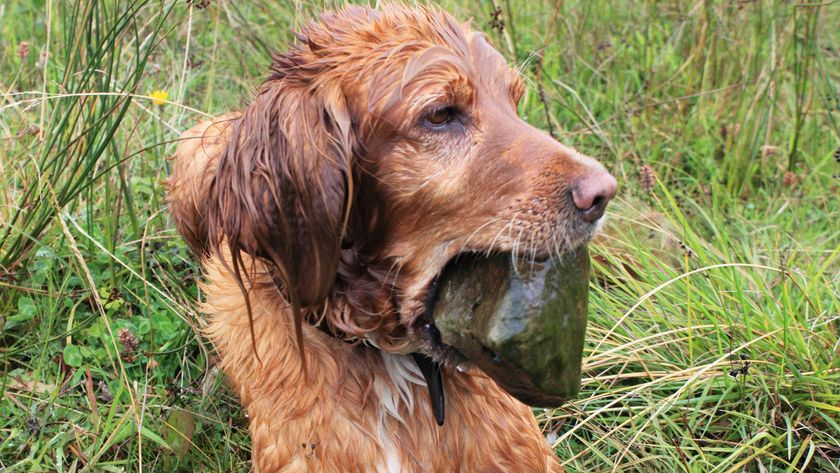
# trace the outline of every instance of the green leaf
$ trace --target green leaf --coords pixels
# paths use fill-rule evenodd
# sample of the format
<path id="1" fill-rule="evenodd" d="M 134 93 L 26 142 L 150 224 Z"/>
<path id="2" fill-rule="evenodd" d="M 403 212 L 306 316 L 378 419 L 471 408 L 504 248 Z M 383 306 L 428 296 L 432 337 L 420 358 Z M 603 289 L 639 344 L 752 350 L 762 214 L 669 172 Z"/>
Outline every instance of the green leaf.
<path id="1" fill-rule="evenodd" d="M 142 337 L 148 334 L 150 330 L 150 320 L 146 317 L 135 317 L 131 320 L 134 321 L 136 318 L 136 332 L 139 337 Z"/>
<path id="2" fill-rule="evenodd" d="M 106 303 L 104 307 L 106 308 L 104 309 L 116 311 L 118 310 L 124 305 L 125 301 L 121 298 L 118 298 Z"/>
<path id="3" fill-rule="evenodd" d="M 21 297 L 18 301 L 18 313 L 21 318 L 27 320 L 31 318 L 36 314 L 37 310 L 35 303 L 33 299 L 29 297 Z"/>
<path id="4" fill-rule="evenodd" d="M 166 422 L 167 426 L 164 434 L 166 442 L 171 448 L 176 457 L 181 458 L 188 452 L 192 442 L 191 441 L 195 427 L 195 420 L 192 412 L 185 409 L 175 409 L 169 416 Z"/>
<path id="5" fill-rule="evenodd" d="M 159 312 L 151 314 L 152 323 L 156 332 L 156 333 L 160 333 L 166 336 L 170 336 L 174 334 L 176 330 L 176 326 L 174 321 L 169 317 L 167 313 L 163 312 Z"/>
<path id="6" fill-rule="evenodd" d="M 37 314 L 37 307 L 33 299 L 29 297 L 21 297 L 18 301 L 18 312 L 6 318 L 3 326 L 2 327 L 4 331 L 10 330 L 17 326 L 25 324 L 31 320 Z"/>
<path id="7" fill-rule="evenodd" d="M 63 354 L 64 363 L 69 366 L 79 368 L 82 364 L 82 355 L 79 347 L 73 344 L 69 344 L 64 347 Z"/>

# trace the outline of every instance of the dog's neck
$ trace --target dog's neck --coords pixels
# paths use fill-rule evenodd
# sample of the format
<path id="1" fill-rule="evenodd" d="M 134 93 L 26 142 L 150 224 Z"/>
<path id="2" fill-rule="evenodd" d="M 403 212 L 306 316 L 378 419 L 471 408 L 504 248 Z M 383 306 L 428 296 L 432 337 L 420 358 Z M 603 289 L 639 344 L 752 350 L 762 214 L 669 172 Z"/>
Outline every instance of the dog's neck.
<path id="1" fill-rule="evenodd" d="M 303 349 L 308 368 L 305 373 L 295 338 L 293 314 L 266 271 L 257 271 L 249 283 L 256 351 L 252 348 L 250 324 L 243 296 L 236 281 L 221 263 L 212 258 L 204 262 L 206 302 L 203 309 L 209 320 L 206 332 L 220 354 L 220 365 L 248 412 L 254 449 L 254 462 L 260 471 L 277 471 L 290 464 L 312 462 L 317 471 L 368 471 L 374 465 L 397 465 L 397 469 L 380 468 L 375 471 L 483 471 L 488 454 L 501 442 L 519 442 L 519 447 L 492 458 L 508 471 L 545 471 L 553 458 L 527 407 L 505 394 L 494 382 L 479 372 L 461 373 L 444 367 L 444 388 L 448 394 L 446 425 L 437 426 L 421 371 L 409 356 L 387 353 L 365 343 L 346 343 L 307 324 L 303 325 Z M 352 310 L 346 304 L 329 310 Z"/>
<path id="2" fill-rule="evenodd" d="M 407 363 L 413 367 L 412 373 L 422 375 L 423 384 L 427 387 L 434 417 L 438 425 L 443 425 L 445 418 L 445 399 L 442 368 L 439 362 L 420 352 L 410 352 L 410 358 L 403 353 L 393 353 L 383 350 L 383 343 L 393 351 L 395 347 L 405 352 L 408 340 L 405 326 L 401 324 L 399 305 L 396 295 L 400 293 L 398 282 L 399 270 L 394 271 L 395 262 L 374 264 L 361 262 L 356 251 L 344 250 L 332 295 L 318 310 L 310 311 L 306 320 L 326 335 L 350 343 L 362 342 L 373 350 L 380 350 L 386 366 L 400 366 Z M 363 326 L 361 334 L 355 321 L 358 314 L 364 314 L 374 326 Z M 397 375 L 408 371 L 388 369 L 388 373 L 392 376 L 393 385 L 402 386 L 402 378 Z M 337 312 L 329 308 L 343 308 Z M 389 362 L 399 359 L 401 363 Z M 393 269 L 384 270 L 388 266 Z"/>

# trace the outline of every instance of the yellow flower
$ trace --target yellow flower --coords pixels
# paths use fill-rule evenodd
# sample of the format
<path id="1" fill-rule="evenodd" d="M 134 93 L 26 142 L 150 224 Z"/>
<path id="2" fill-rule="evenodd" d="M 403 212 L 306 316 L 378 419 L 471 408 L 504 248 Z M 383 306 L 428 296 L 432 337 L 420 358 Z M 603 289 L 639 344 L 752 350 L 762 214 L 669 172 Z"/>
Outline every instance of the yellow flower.
<path id="1" fill-rule="evenodd" d="M 167 101 L 168 97 L 168 91 L 158 89 L 153 91 L 148 95 L 151 97 L 152 101 L 155 105 L 163 105 Z"/>

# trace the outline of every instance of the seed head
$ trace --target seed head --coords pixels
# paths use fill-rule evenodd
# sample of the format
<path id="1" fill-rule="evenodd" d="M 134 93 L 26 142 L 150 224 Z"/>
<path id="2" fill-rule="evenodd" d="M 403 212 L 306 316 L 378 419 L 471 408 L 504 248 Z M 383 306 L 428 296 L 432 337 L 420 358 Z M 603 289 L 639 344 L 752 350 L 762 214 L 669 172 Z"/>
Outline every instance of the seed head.
<path id="1" fill-rule="evenodd" d="M 642 189 L 646 192 L 651 192 L 656 184 L 656 180 L 655 173 L 653 169 L 648 163 L 642 166 L 640 173 L 640 181 Z"/>
<path id="2" fill-rule="evenodd" d="M 30 45 L 28 41 L 23 41 L 18 44 L 17 53 L 21 61 L 25 61 L 28 57 L 30 52 Z"/>
<path id="3" fill-rule="evenodd" d="M 135 335 L 127 328 L 123 328 L 118 333 L 118 338 L 123 347 L 121 355 L 125 361 L 133 361 L 135 353 L 139 345 L 139 341 Z"/>

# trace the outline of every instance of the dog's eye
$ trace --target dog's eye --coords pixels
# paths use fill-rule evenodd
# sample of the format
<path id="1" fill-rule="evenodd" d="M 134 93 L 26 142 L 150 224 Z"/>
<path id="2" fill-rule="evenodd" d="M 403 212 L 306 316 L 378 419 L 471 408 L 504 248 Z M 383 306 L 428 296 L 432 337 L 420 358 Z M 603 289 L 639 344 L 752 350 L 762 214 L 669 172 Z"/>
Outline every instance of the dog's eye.
<path id="1" fill-rule="evenodd" d="M 454 121 L 458 115 L 458 111 L 453 105 L 436 109 L 428 113 L 424 116 L 424 120 L 427 125 L 433 128 L 441 128 Z"/>

